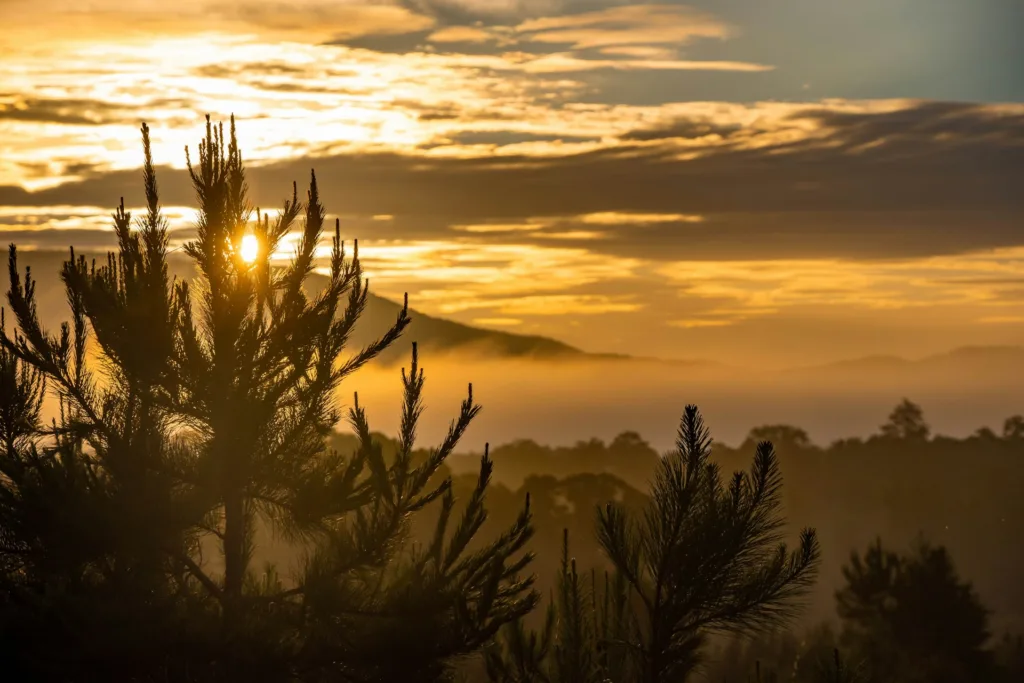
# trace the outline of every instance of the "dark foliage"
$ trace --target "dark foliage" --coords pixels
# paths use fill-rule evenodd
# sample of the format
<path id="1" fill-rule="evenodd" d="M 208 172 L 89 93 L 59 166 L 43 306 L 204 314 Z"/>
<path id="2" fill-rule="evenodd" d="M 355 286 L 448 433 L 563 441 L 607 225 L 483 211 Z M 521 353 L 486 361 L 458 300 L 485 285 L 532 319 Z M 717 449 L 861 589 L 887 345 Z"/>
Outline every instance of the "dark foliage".
<path id="1" fill-rule="evenodd" d="M 436 681 L 448 676 L 452 661 L 479 648 L 504 624 L 524 616 L 537 602 L 531 579 L 519 577 L 532 557 L 523 548 L 533 532 L 528 503 L 511 525 L 486 543 L 477 536 L 487 516 L 484 501 L 493 466 L 485 450 L 476 481 L 458 515 L 451 480 L 438 474 L 479 409 L 470 393 L 440 446 L 421 458 L 413 457 L 424 380 L 414 345 L 410 372 L 403 371 L 404 403 L 398 448 L 386 458 L 357 400 L 347 414 L 357 441 L 349 455 L 327 447 L 340 415 L 335 399 L 340 382 L 395 342 L 410 321 L 405 307 L 385 334 L 346 358 L 343 353 L 368 298 L 356 246 L 348 257 L 336 222 L 324 289 L 310 297 L 304 288 L 326 222 L 314 175 L 304 204 L 294 192 L 273 221 L 248 205 L 244 170 L 232 123 L 230 135 L 208 122 L 197 165 L 188 165 L 199 204 L 196 239 L 184 247 L 200 275 L 190 282 L 168 277 L 166 224 L 161 214 L 147 128 L 143 126 L 147 214 L 137 221 L 121 205 L 113 215 L 119 250 L 98 265 L 72 253 L 62 270 L 72 322 L 53 335 L 39 323 L 32 272 L 21 274 L 11 246 L 9 302 L 16 328 L 2 335 L 0 362 L 0 628 L 5 672 L 23 680 L 254 681 Z M 302 565 L 289 574 L 254 564 L 259 529 L 268 527 L 302 550 Z M 421 547 L 409 543 L 410 519 L 429 506 L 436 510 L 433 531 Z M 299 238 L 290 264 L 274 268 L 270 255 L 296 230 Z M 46 426 L 39 420 L 44 394 L 51 396 L 58 415 Z"/>
<path id="2" fill-rule="evenodd" d="M 920 406 L 905 398 L 900 404 L 896 406 L 890 415 L 888 422 L 881 426 L 881 434 L 885 437 L 908 440 L 928 440 L 930 433 L 930 429 L 926 423 Z"/>
<path id="3" fill-rule="evenodd" d="M 791 554 L 781 542 L 783 522 L 780 512 L 781 477 L 771 443 L 759 443 L 750 472 L 735 474 L 725 483 L 710 458 L 711 440 L 696 406 L 687 406 L 681 422 L 676 451 L 659 462 L 648 504 L 637 515 L 612 502 L 598 509 L 597 538 L 612 568 L 602 587 L 592 578 L 588 586 L 580 577 L 565 545 L 552 629 L 546 627 L 539 638 L 525 636 L 521 625 L 508 626 L 503 643 L 489 652 L 489 673 L 494 681 L 524 681 L 523 672 L 545 671 L 543 680 L 578 683 L 609 680 L 630 680 L 654 683 L 685 680 L 698 666 L 711 633 L 754 633 L 786 621 L 813 580 L 819 553 L 814 530 L 802 531 L 799 548 Z M 531 658 L 548 654 L 547 669 Z M 524 649 L 523 642 L 539 644 Z"/>
<path id="4" fill-rule="evenodd" d="M 571 446 L 553 447 L 539 444 L 529 439 L 522 439 L 498 446 L 491 451 L 495 464 L 495 481 L 512 487 L 519 487 L 531 477 L 550 476 L 560 479 L 582 474 L 606 474 L 613 475 L 635 488 L 642 489 L 646 487 L 660 459 L 659 453 L 636 432 L 624 431 L 608 442 L 595 438 L 579 441 Z M 475 460 L 471 455 L 457 455 L 448 462 L 456 473 L 473 464 Z"/>
<path id="5" fill-rule="evenodd" d="M 989 639 L 987 610 L 982 606 L 969 583 L 961 581 L 945 548 L 922 543 L 911 553 L 902 555 L 886 550 L 878 540 L 862 556 L 854 553 L 843 573 L 847 584 L 836 595 L 838 613 L 844 627 L 843 637 L 848 646 L 871 664 L 871 680 L 882 682 L 894 680 L 926 683 L 965 683 L 987 681 L 993 679 L 993 661 L 985 646 Z"/>

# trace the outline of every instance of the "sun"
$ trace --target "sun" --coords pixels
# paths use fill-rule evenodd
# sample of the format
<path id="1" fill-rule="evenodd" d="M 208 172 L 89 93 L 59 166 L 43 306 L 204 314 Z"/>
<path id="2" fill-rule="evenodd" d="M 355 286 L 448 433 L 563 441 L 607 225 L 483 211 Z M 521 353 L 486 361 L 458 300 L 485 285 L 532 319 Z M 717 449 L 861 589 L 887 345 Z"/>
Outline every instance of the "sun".
<path id="1" fill-rule="evenodd" d="M 251 263 L 255 261 L 259 255 L 260 247 L 258 238 L 252 234 L 247 234 L 242 237 L 239 251 L 240 257 L 247 263 Z"/>

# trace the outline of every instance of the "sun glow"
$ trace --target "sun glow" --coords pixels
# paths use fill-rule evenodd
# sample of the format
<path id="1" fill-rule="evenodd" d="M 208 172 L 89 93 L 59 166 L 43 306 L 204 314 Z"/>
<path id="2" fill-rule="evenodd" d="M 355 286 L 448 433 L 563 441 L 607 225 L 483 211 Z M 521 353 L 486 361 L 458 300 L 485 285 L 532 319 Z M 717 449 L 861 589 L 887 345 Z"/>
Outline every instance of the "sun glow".
<path id="1" fill-rule="evenodd" d="M 260 246 L 258 238 L 252 234 L 245 234 L 242 238 L 239 250 L 239 254 L 243 261 L 250 263 L 254 262 L 258 257 L 260 250 Z"/>

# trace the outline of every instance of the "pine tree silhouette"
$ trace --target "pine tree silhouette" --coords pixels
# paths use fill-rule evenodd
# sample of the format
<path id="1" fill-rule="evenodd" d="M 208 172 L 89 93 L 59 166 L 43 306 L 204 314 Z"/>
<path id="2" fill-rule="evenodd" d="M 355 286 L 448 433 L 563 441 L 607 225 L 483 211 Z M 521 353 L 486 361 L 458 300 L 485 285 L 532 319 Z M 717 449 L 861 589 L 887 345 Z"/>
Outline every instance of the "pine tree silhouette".
<path id="1" fill-rule="evenodd" d="M 197 163 L 187 164 L 199 204 L 196 238 L 184 247 L 199 275 L 191 281 L 170 281 L 167 268 L 167 226 L 161 212 L 147 126 L 142 126 L 146 215 L 135 221 L 122 202 L 112 217 L 119 250 L 99 266 L 72 252 L 61 273 L 73 319 L 56 335 L 44 331 L 38 319 L 32 273 L 20 277 L 15 246 L 10 247 L 10 303 L 17 329 L 2 338 L 0 418 L 4 451 L 0 460 L 0 527 L 4 633 L 24 623 L 22 645 L 39 638 L 35 647 L 3 646 L 8 660 L 34 680 L 78 680 L 89 659 L 139 680 L 282 681 L 435 681 L 446 676 L 452 659 L 476 650 L 503 625 L 525 615 L 537 602 L 530 577 L 520 577 L 532 557 L 523 550 L 532 533 L 529 500 L 513 526 L 488 543 L 478 542 L 492 466 L 485 448 L 476 488 L 458 515 L 450 481 L 434 478 L 479 410 L 470 391 L 442 444 L 422 460 L 413 457 L 424 379 L 414 343 L 409 373 L 403 371 L 404 401 L 398 452 L 386 459 L 356 398 L 347 415 L 360 445 L 347 456 L 324 447 L 341 416 L 335 399 L 340 382 L 396 341 L 410 321 L 407 304 L 383 336 L 347 357 L 343 354 L 368 295 L 356 244 L 350 258 L 335 224 L 325 289 L 311 297 L 304 290 L 326 222 L 314 174 L 304 204 L 295 189 L 274 220 L 251 207 L 233 119 L 228 133 L 208 120 Z M 265 523 L 304 550 L 304 563 L 293 575 L 254 566 L 255 530 Z M 410 516 L 432 505 L 439 510 L 435 532 L 425 548 L 412 548 L 406 538 Z M 44 384 L 61 408 L 51 427 L 38 424 Z M 300 233 L 291 263 L 279 268 L 270 263 L 287 234 Z M 46 628 L 63 625 L 49 635 L 63 639 L 59 661 L 45 661 Z M 142 623 L 145 639 L 132 637 L 132 623 Z M 100 607 L 100 596 L 117 604 Z"/>
<path id="2" fill-rule="evenodd" d="M 540 632 L 526 629 L 521 620 L 505 626 L 495 640 L 488 644 L 484 652 L 486 668 L 490 680 L 500 683 L 603 683 L 607 681 L 627 681 L 636 679 L 636 672 L 628 657 L 626 635 L 636 629 L 625 583 L 619 575 L 603 572 L 603 583 L 599 584 L 596 571 L 591 571 L 589 577 L 580 575 L 570 552 L 568 529 L 563 534 L 561 561 L 556 588 L 549 603 L 543 628 Z"/>
<path id="3" fill-rule="evenodd" d="M 638 519 L 612 502 L 597 511 L 597 537 L 613 568 L 614 583 L 608 579 L 600 596 L 592 579 L 588 590 L 582 583 L 565 549 L 556 606 L 553 646 L 536 652 L 553 652 L 554 665 L 548 667 L 548 679 L 555 682 L 621 680 L 655 683 L 685 680 L 698 666 L 709 633 L 750 633 L 782 623 L 795 613 L 796 603 L 813 581 L 820 558 L 814 530 L 803 530 L 799 548 L 791 553 L 781 541 L 783 521 L 780 512 L 781 477 L 771 442 L 759 443 L 750 473 L 735 473 L 726 486 L 710 457 L 711 439 L 696 406 L 686 406 L 679 431 L 676 451 L 661 460 L 651 489 L 652 498 Z M 542 668 L 532 661 L 528 668 L 517 665 L 521 627 L 516 626 L 490 651 L 492 681 L 527 680 L 501 677 L 504 671 Z"/>
<path id="4" fill-rule="evenodd" d="M 847 584 L 836 594 L 839 615 L 844 625 L 844 639 L 870 667 L 870 681 L 904 680 L 949 683 L 990 680 L 993 674 L 991 653 L 986 650 L 988 612 L 980 603 L 970 584 L 960 580 L 944 547 L 921 543 L 910 553 L 901 555 L 884 548 L 879 539 L 861 556 L 854 552 L 843 572 Z"/>

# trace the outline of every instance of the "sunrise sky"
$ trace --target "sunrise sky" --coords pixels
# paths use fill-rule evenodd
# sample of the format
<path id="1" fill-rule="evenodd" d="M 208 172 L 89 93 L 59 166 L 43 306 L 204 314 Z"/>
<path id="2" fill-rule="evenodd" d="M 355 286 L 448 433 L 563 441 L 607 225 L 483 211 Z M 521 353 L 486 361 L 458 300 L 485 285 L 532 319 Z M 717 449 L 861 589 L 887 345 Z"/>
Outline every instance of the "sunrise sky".
<path id="1" fill-rule="evenodd" d="M 375 292 L 396 297 L 408 290 L 413 308 L 474 325 L 557 338 L 590 351 L 789 365 L 884 353 L 918 356 L 969 344 L 1024 344 L 1024 4 L 1018 0 L 730 0 L 648 4 L 595 0 L 351 0 L 116 2 L 112 0 L 0 0 L 0 237 L 23 248 L 98 249 L 112 245 L 109 213 L 122 194 L 129 205 L 141 205 L 139 124 L 149 122 L 174 246 L 190 238 L 192 196 L 184 174 L 184 146 L 197 144 L 205 112 L 221 119 L 235 112 L 256 204 L 274 209 L 315 166 L 328 211 L 341 217 L 345 237 L 358 237 Z"/>

